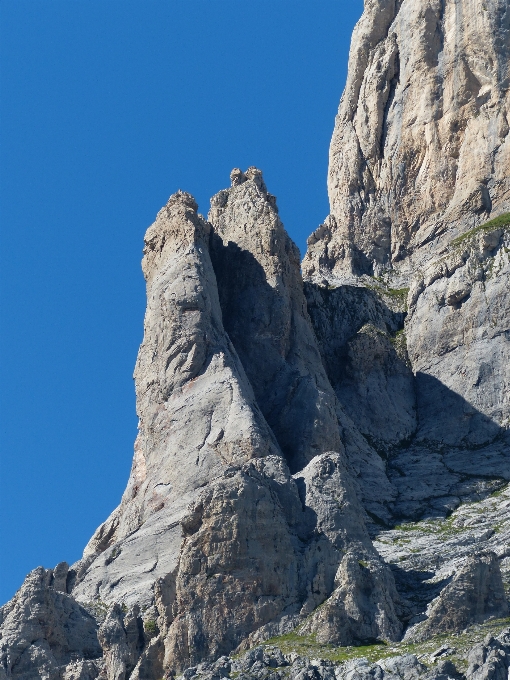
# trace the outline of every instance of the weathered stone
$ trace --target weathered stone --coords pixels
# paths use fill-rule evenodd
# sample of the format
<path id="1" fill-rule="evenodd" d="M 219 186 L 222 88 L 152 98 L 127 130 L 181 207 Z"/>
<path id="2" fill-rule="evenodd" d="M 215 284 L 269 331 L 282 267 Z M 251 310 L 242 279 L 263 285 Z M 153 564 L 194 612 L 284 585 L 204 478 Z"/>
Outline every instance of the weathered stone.
<path id="1" fill-rule="evenodd" d="M 484 245 L 485 237 L 475 237 L 450 248 L 455 255 L 461 249 L 461 264 L 451 273 L 437 278 L 421 292 L 413 306 L 406 326 L 407 348 L 416 378 L 419 425 L 417 438 L 456 446 L 471 447 L 489 444 L 508 429 L 510 414 L 510 345 L 507 335 L 510 324 L 510 261 L 509 257 L 510 233 L 496 230 L 497 238 L 492 243 L 493 249 L 487 253 Z M 510 455 L 506 467 L 510 474 Z"/>
<path id="2" fill-rule="evenodd" d="M 300 270 L 299 251 L 287 234 L 279 218 L 274 199 L 267 192 L 260 169 L 251 168 L 245 172 L 245 181 L 221 192 L 212 198 L 209 219 L 213 226 L 211 255 L 217 279 L 224 326 L 244 366 L 261 410 L 275 435 L 292 471 L 302 469 L 315 455 L 341 448 L 334 393 L 323 368 L 320 354 L 307 312 Z"/>
<path id="3" fill-rule="evenodd" d="M 8 678 L 16 678 L 20 680 L 33 680 L 36 676 L 50 680 L 60 680 L 64 673 L 71 673 L 71 669 L 65 670 L 76 659 L 94 660 L 102 656 L 102 652 L 97 635 L 97 624 L 93 617 L 68 595 L 49 586 L 53 576 L 52 571 L 38 567 L 27 576 L 22 586 L 11 601 L 0 609 L 0 667 Z M 82 678 L 93 677 L 93 664 L 82 665 Z"/>
<path id="4" fill-rule="evenodd" d="M 467 680 L 506 680 L 508 676 L 508 672 L 510 668 L 510 630 L 507 630 L 496 638 L 489 636 L 481 643 L 472 648 L 469 653 L 467 659 L 469 664 L 466 676 Z"/>
<path id="5" fill-rule="evenodd" d="M 85 550 L 83 562 L 72 567 L 78 575 L 72 591 L 82 602 L 100 597 L 105 602 L 123 601 L 147 606 L 152 603 L 154 582 L 176 569 L 181 540 L 180 520 L 189 504 L 202 486 L 220 474 L 228 464 L 280 451 L 257 405 L 241 364 L 223 327 L 215 279 L 208 251 L 210 226 L 196 213 L 196 204 L 190 195 L 180 192 L 170 198 L 146 234 L 143 267 L 147 283 L 148 305 L 145 320 L 145 333 L 135 369 L 137 408 L 140 420 L 131 475 L 120 506 L 95 533 Z"/>
<path id="6" fill-rule="evenodd" d="M 136 606 L 131 610 L 124 614 L 119 604 L 115 604 L 109 611 L 98 632 L 98 638 L 104 653 L 107 679 L 112 680 L 125 680 L 129 678 L 139 658 L 145 642 L 143 632 L 142 622 L 139 616 L 139 608 Z"/>
<path id="7" fill-rule="evenodd" d="M 341 279 L 354 274 L 378 274 L 391 267 L 408 273 L 443 248 L 446 241 L 510 208 L 510 143 L 509 126 L 510 94 L 507 83 L 510 76 L 510 44 L 507 0 L 493 0 L 485 4 L 470 2 L 443 3 L 439 0 L 370 0 L 352 36 L 347 83 L 340 104 L 331 143 L 328 182 L 331 215 L 310 240 L 303 267 L 306 278 L 335 277 Z"/>
<path id="8" fill-rule="evenodd" d="M 0 610 L 0 679 L 109 680 L 158 680 L 185 669 L 184 679 L 286 680 L 461 680 L 454 663 L 437 653 L 429 670 L 414 655 L 395 656 L 372 664 L 362 658 L 339 664 L 260 647 L 235 660 L 225 656 L 292 630 L 313 635 L 316 643 L 350 645 L 377 640 L 396 641 L 406 625 L 408 637 L 420 640 L 510 612 L 504 589 L 510 587 L 509 490 L 503 486 L 510 479 L 509 218 L 481 226 L 486 220 L 510 210 L 509 40 L 507 0 L 441 2 L 437 0 L 368 0 L 353 37 L 348 78 L 331 145 L 329 183 L 331 214 L 309 239 L 301 278 L 298 252 L 279 219 L 275 196 L 269 194 L 260 169 L 232 170 L 231 186 L 212 198 L 209 224 L 198 214 L 195 200 L 183 191 L 173 195 L 146 234 L 142 266 L 148 286 L 144 339 L 135 368 L 139 430 L 130 478 L 119 506 L 95 533 L 78 564 L 33 571 L 15 598 Z M 487 640 L 470 652 L 467 679 L 506 680 L 510 663 L 509 635 Z"/>
<path id="9" fill-rule="evenodd" d="M 510 610 L 504 589 L 497 556 L 493 553 L 486 553 L 469 558 L 435 600 L 431 602 L 427 611 L 427 618 L 423 623 L 419 623 L 408 631 L 406 638 L 420 640 L 442 632 L 460 632 L 470 625 L 476 623 L 480 623 L 490 618 L 503 618 L 509 616 Z"/>
<path id="10" fill-rule="evenodd" d="M 176 577 L 174 619 L 164 633 L 166 650 L 165 667 L 179 670 L 202 659 L 212 660 L 236 647 L 246 639 L 252 642 L 273 634 L 275 622 L 294 615 L 294 626 L 327 598 L 337 586 L 335 598 L 348 597 L 350 618 L 342 622 L 342 637 L 350 642 L 380 637 L 397 639 L 402 629 L 395 613 L 394 600 L 398 600 L 392 575 L 374 550 L 365 527 L 361 508 L 341 454 L 327 453 L 315 458 L 293 481 L 281 459 L 269 457 L 225 471 L 223 477 L 207 487 L 182 521 L 185 536 Z M 345 573 L 343 555 L 347 552 L 356 563 L 365 558 L 365 574 Z M 318 618 L 313 626 L 315 631 L 326 627 Z M 363 623 L 355 620 L 354 609 L 363 617 Z"/>

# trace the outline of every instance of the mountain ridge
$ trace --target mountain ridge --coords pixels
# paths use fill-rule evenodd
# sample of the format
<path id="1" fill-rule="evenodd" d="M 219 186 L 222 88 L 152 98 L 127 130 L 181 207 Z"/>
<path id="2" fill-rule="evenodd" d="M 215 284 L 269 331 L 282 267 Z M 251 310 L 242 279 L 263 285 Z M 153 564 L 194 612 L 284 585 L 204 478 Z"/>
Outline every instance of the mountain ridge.
<path id="1" fill-rule="evenodd" d="M 492 0 L 488 11 L 466 1 L 461 19 L 433 0 L 374 0 L 367 5 L 353 36 L 348 79 L 333 137 L 329 171 L 332 214 L 311 236 L 300 274 L 299 253 L 279 218 L 276 198 L 268 192 L 260 169 L 232 170 L 230 187 L 213 196 L 207 221 L 191 195 L 181 191 L 171 196 L 145 234 L 142 267 L 148 289 L 144 334 L 135 369 L 139 429 L 130 477 L 120 504 L 93 535 L 77 563 L 32 571 L 12 601 L 0 608 L 0 677 L 116 680 L 199 675 L 229 677 L 234 652 L 259 661 L 260 667 L 244 661 L 236 672 L 264 678 L 265 668 L 291 667 L 291 677 L 311 673 L 323 678 L 349 673 L 416 678 L 430 672 L 415 657 L 368 668 L 364 663 L 340 669 L 276 655 L 273 662 L 251 648 L 292 633 L 326 647 L 427 640 L 439 630 L 452 635 L 489 619 L 508 620 L 510 576 L 508 483 L 510 479 L 509 233 L 504 153 L 510 139 L 508 128 L 496 150 L 490 178 L 462 201 L 447 187 L 448 205 L 433 213 L 414 199 L 417 214 L 425 215 L 415 250 L 394 218 L 388 241 L 381 200 L 396 209 L 408 199 L 385 194 L 384 178 L 401 151 L 422 160 L 438 156 L 427 115 L 420 154 L 394 133 L 401 123 L 398 110 L 411 115 L 417 105 L 412 92 L 423 90 L 429 108 L 449 102 L 448 68 L 443 71 L 443 89 L 425 88 L 422 81 L 437 80 L 440 49 L 451 50 L 451 35 L 472 35 L 472 24 L 497 25 L 491 38 L 494 51 L 505 56 L 510 34 L 502 0 Z M 491 86 L 479 102 L 470 89 L 458 111 L 479 110 L 478 130 L 506 116 L 505 62 L 493 60 Z M 483 659 L 466 669 L 465 677 L 492 678 L 486 655 L 499 654 L 499 669 L 510 667 L 505 634 L 472 654 Z M 411 35 L 422 35 L 408 95 L 401 91 Z M 461 126 L 455 129 L 466 167 L 474 167 L 476 151 Z M 468 65 L 473 56 L 466 37 L 456 45 L 458 60 Z M 430 671 L 431 678 L 461 677 L 453 665 Z M 430 170 L 431 183 L 444 181 Z"/>

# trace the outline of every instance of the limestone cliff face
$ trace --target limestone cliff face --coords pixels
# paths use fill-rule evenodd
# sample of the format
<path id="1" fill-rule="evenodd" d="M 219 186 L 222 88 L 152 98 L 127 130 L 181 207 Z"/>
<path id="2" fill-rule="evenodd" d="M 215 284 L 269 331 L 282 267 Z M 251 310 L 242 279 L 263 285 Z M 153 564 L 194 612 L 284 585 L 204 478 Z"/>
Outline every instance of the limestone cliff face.
<path id="1" fill-rule="evenodd" d="M 266 190 L 260 171 L 252 168 L 246 173 L 233 173 L 233 186 L 213 198 L 209 223 L 199 215 L 193 197 L 180 191 L 171 197 L 146 234 L 142 266 L 148 287 L 144 335 L 135 370 L 139 427 L 131 475 L 120 505 L 90 539 L 81 561 L 72 566 L 66 578 L 65 590 L 86 607 L 110 607 L 97 632 L 108 677 L 155 677 L 222 654 L 294 627 L 331 598 L 332 615 L 312 623 L 326 641 L 338 638 L 330 619 L 340 615 L 338 601 L 348 592 L 350 604 L 341 616 L 342 640 L 345 644 L 375 638 L 397 640 L 403 627 L 396 614 L 401 604 L 390 570 L 378 556 L 367 533 L 360 486 L 352 476 L 355 462 L 364 467 L 345 430 L 363 440 L 343 412 L 328 378 L 307 309 L 296 249 L 278 218 L 275 200 Z M 156 628 L 152 638 L 143 632 L 146 624 Z M 351 568 L 362 560 L 363 571 Z"/>
<path id="2" fill-rule="evenodd" d="M 213 196 L 208 221 L 198 214 L 194 197 L 180 191 L 171 196 L 146 234 L 142 267 L 147 285 L 147 309 L 135 376 L 139 429 L 130 477 L 119 506 L 91 538 L 79 563 L 32 571 L 12 601 L 0 609 L 0 678 L 71 680 L 158 680 L 188 669 L 183 677 L 216 679 L 249 670 L 248 678 L 287 677 L 280 668 L 292 664 L 290 678 L 374 677 L 403 680 L 461 678 L 453 665 L 429 672 L 415 657 L 340 669 L 254 649 L 237 662 L 224 656 L 289 632 L 312 636 L 317 644 L 341 645 L 428 638 L 436 631 L 459 632 L 471 623 L 508 615 L 507 591 L 510 586 L 510 212 L 510 10 L 507 0 L 368 0 L 353 37 L 348 78 L 331 143 L 329 179 L 331 214 L 311 237 L 300 275 L 299 252 L 281 224 L 276 203 L 257 168 L 231 172 L 231 186 Z M 496 672 L 484 655 L 498 651 L 498 678 L 510 668 L 504 645 L 490 638 L 465 677 L 486 680 Z"/>
<path id="3" fill-rule="evenodd" d="M 210 227 L 196 212 L 197 206 L 190 195 L 180 192 L 172 197 L 147 232 L 142 266 L 147 282 L 147 307 L 144 337 L 135 368 L 138 413 L 140 420 L 131 475 L 120 505 L 106 522 L 98 528 L 85 550 L 83 560 L 75 568 L 78 578 L 73 591 L 78 598 L 150 603 L 153 599 L 153 586 L 156 580 L 172 571 L 176 566 L 181 539 L 180 518 L 201 487 L 219 475 L 226 466 L 269 454 L 279 454 L 279 448 L 258 407 L 243 368 L 223 327 L 215 277 L 208 250 Z"/>
<path id="4" fill-rule="evenodd" d="M 415 0 L 376 0 L 368 2 L 352 38 L 347 84 L 341 100 L 331 144 L 328 183 L 331 214 L 309 239 L 303 268 L 310 314 L 336 395 L 360 432 L 386 458 L 385 471 L 394 493 L 386 496 L 388 509 L 393 516 L 418 517 L 427 512 L 452 510 L 464 496 L 467 479 L 510 478 L 510 417 L 508 387 L 510 383 L 509 302 L 510 275 L 508 253 L 510 222 L 510 137 L 508 124 L 510 88 L 510 9 L 506 0 L 490 2 Z M 389 311 L 397 304 L 404 317 L 397 329 Z M 357 300 L 345 314 L 345 300 Z M 378 298 L 379 311 L 374 313 L 372 298 Z"/>
<path id="5" fill-rule="evenodd" d="M 355 29 L 352 40 L 347 83 L 340 105 L 331 142 L 328 181 L 331 215 L 311 237 L 303 266 L 306 277 L 318 278 L 324 273 L 342 278 L 354 274 L 379 274 L 391 267 L 408 274 L 417 263 L 439 251 L 446 241 L 510 208 L 510 18 L 507 0 L 366 0 L 364 13 Z"/>

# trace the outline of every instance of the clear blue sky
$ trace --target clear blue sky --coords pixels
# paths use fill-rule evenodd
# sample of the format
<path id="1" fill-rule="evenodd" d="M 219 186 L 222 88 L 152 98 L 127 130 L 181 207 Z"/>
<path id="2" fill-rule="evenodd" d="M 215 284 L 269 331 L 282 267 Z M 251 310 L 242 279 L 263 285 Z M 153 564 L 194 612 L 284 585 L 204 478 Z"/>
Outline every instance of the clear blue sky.
<path id="1" fill-rule="evenodd" d="M 328 214 L 326 183 L 328 146 L 345 77 L 351 32 L 362 11 L 362 0 L 256 0 L 2 0 L 0 4 L 0 139 L 1 299 L 0 604 L 12 596 L 30 569 L 78 559 L 90 535 L 118 503 L 128 478 L 137 423 L 131 374 L 142 335 L 145 294 L 140 265 L 143 234 L 171 193 L 179 188 L 192 192 L 206 215 L 211 195 L 228 185 L 231 168 L 262 167 L 269 191 L 277 195 L 281 218 L 303 253 L 306 238 Z"/>

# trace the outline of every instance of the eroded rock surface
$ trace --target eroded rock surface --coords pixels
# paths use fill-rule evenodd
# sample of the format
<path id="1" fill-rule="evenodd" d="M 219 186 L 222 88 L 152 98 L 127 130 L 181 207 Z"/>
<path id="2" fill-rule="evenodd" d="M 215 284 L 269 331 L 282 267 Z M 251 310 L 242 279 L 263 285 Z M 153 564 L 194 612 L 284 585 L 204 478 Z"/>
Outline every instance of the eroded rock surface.
<path id="1" fill-rule="evenodd" d="M 274 196 L 268 193 L 260 170 L 250 167 L 247 172 L 233 171 L 233 186 L 212 197 L 209 218 L 213 226 L 212 251 L 225 327 L 245 367 L 259 404 L 286 457 L 292 472 L 302 469 L 314 456 L 341 447 L 334 394 L 325 372 L 307 311 L 300 271 L 299 251 L 287 234 L 279 218 Z"/>
<path id="2" fill-rule="evenodd" d="M 83 560 L 72 568 L 78 576 L 72 592 L 82 602 L 99 598 L 106 602 L 123 601 L 127 604 L 150 605 L 153 601 L 153 583 L 174 570 L 177 564 L 181 540 L 180 519 L 200 488 L 216 477 L 231 463 L 279 452 L 279 448 L 258 407 L 243 368 L 223 327 L 214 273 L 208 251 L 210 225 L 198 216 L 196 204 L 190 195 L 180 192 L 172 196 L 147 232 L 142 265 L 147 282 L 147 305 L 144 339 L 139 352 L 135 373 L 138 412 L 140 423 L 130 479 L 120 505 L 94 535 L 85 550 Z"/>
<path id="3" fill-rule="evenodd" d="M 370 0 L 352 36 L 347 83 L 340 105 L 331 142 L 328 182 L 331 215 L 311 237 L 303 266 L 307 278 L 377 274 L 390 267 L 408 273 L 443 247 L 444 242 L 510 208 L 510 151 L 509 118 L 510 37 L 507 0 L 492 0 L 484 4 L 465 0 L 444 3 L 440 0 Z"/>
<path id="4" fill-rule="evenodd" d="M 202 659 L 214 659 L 248 640 L 252 642 L 291 630 L 322 603 L 330 607 L 348 593 L 350 608 L 341 623 L 341 635 L 346 644 L 373 637 L 392 640 L 400 636 L 401 626 L 394 609 L 398 597 L 391 572 L 374 550 L 364 524 L 362 511 L 341 454 L 328 453 L 317 457 L 293 481 L 283 460 L 269 457 L 227 470 L 224 475 L 204 491 L 183 521 L 185 536 L 176 581 L 175 618 L 165 633 L 166 665 L 178 669 Z M 339 632 L 312 618 L 308 621 L 314 630 L 321 630 L 324 640 L 334 642 Z M 345 565 L 364 564 L 363 575 Z"/>
<path id="5" fill-rule="evenodd" d="M 98 668 L 94 661 L 102 656 L 102 651 L 97 635 L 98 626 L 96 620 L 70 596 L 60 590 L 60 580 L 54 577 L 54 572 L 40 567 L 29 573 L 20 589 L 9 603 L 0 608 L 0 677 L 32 680 L 39 677 L 54 680 L 72 676 L 73 662 L 80 659 L 82 678 L 95 678 L 98 674 Z M 56 574 L 66 570 L 55 570 Z"/>
<path id="6" fill-rule="evenodd" d="M 172 195 L 146 234 L 142 266 L 147 285 L 147 313 L 135 373 L 139 430 L 130 478 L 119 506 L 93 535 L 79 563 L 32 571 L 14 599 L 0 610 L 0 679 L 103 680 L 160 680 L 184 671 L 184 680 L 230 678 L 337 680 L 505 680 L 510 664 L 509 632 L 474 647 L 462 672 L 439 650 L 428 666 L 412 654 L 393 654 L 372 664 L 363 658 L 340 663 L 284 654 L 278 647 L 252 647 L 287 632 L 313 639 L 316 645 L 354 645 L 385 641 L 393 645 L 404 633 L 416 640 L 463 629 L 474 622 L 508 616 L 509 573 L 510 387 L 510 145 L 510 34 L 508 1 L 368 0 L 353 37 L 347 85 L 339 109 L 330 151 L 329 186 L 331 214 L 309 239 L 301 276 L 298 250 L 283 228 L 275 201 L 257 168 L 232 171 L 230 187 L 213 196 L 208 222 L 199 214 L 193 197 L 180 191 Z M 225 656 L 235 651 L 248 653 L 235 659 Z"/>
<path id="7" fill-rule="evenodd" d="M 468 558 L 446 586 L 441 591 L 438 597 L 431 602 L 427 611 L 427 619 L 411 628 L 406 635 L 409 639 L 421 640 L 439 633 L 450 632 L 462 632 L 469 624 L 482 622 L 490 618 L 507 618 L 510 614 L 510 610 L 504 589 L 498 558 L 495 553 L 489 552 Z"/>

